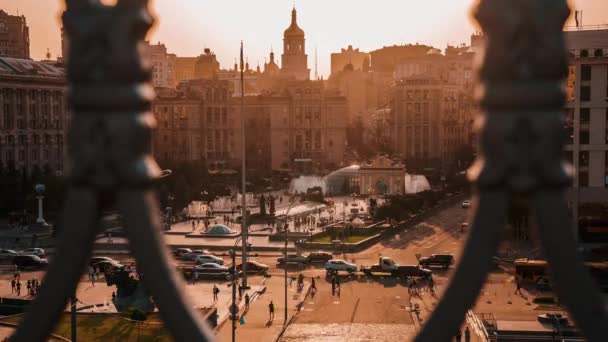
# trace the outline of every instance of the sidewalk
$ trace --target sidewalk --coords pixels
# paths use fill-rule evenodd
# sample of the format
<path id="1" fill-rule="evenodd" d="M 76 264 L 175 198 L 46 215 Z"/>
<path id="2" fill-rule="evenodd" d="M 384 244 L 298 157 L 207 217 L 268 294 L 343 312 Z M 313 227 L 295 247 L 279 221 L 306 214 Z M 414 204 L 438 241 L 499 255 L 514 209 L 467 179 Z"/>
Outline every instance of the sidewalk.
<path id="1" fill-rule="evenodd" d="M 237 321 L 236 332 L 236 341 L 251 341 L 260 342 L 275 341 L 278 337 L 283 329 L 284 317 L 284 278 L 280 277 L 272 277 L 267 279 L 266 284 L 266 291 L 262 294 L 252 299 L 249 311 L 245 313 L 241 310 L 239 315 L 244 317 L 245 324 L 241 325 Z M 298 305 L 305 299 L 305 295 L 309 288 L 309 283 L 305 281 L 304 289 L 300 294 L 297 291 L 295 282 L 288 290 L 288 321 L 293 317 L 296 312 Z M 232 325 L 230 320 L 226 320 L 218 329 L 216 333 L 219 341 L 230 341 Z M 268 305 L 272 299 L 275 307 L 275 317 L 273 321 L 269 321 L 269 310 Z"/>

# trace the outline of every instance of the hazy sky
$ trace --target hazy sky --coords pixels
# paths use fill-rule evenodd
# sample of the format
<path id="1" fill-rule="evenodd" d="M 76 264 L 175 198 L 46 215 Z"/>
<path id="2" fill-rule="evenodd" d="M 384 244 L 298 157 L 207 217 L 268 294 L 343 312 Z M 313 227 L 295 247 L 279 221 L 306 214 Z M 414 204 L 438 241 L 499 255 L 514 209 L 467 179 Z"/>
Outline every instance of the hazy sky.
<path id="1" fill-rule="evenodd" d="M 309 65 L 314 76 L 314 54 L 317 47 L 319 72 L 327 77 L 330 67 L 330 53 L 339 51 L 350 44 L 367 52 L 386 45 L 410 43 L 429 44 L 443 49 L 449 43 L 453 44 L 468 43 L 473 27 L 469 18 L 469 9 L 474 0 L 295 0 L 152 0 L 152 6 L 159 19 L 151 38 L 153 42 L 161 41 L 166 44 L 170 52 L 183 56 L 194 56 L 200 54 L 205 47 L 211 48 L 217 55 L 223 67 L 231 67 L 238 52 L 240 39 L 244 40 L 246 54 L 252 67 L 263 63 L 272 46 L 280 60 L 283 31 L 289 26 L 291 9 L 294 3 L 298 10 L 299 26 L 305 30 Z M 48 47 L 53 56 L 60 54 L 59 14 L 63 0 L 0 0 L 0 8 L 12 14 L 20 13 L 26 16 L 30 27 L 31 52 L 33 59 L 43 59 Z M 608 0 L 574 0 L 572 6 L 584 11 L 584 25 L 608 24 Z"/>

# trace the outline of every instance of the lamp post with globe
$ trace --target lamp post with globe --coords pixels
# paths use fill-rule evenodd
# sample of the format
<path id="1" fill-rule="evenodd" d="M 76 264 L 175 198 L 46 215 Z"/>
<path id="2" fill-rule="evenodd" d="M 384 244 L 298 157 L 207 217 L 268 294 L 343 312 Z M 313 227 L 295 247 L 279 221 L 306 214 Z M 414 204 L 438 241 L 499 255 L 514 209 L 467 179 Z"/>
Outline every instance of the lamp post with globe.
<path id="1" fill-rule="evenodd" d="M 36 197 L 38 201 L 38 216 L 36 222 L 38 225 L 47 226 L 49 226 L 48 225 L 44 219 L 43 212 L 43 204 L 44 194 L 46 190 L 46 186 L 43 184 L 36 184 L 34 188 L 34 192 L 35 191 L 37 195 Z"/>

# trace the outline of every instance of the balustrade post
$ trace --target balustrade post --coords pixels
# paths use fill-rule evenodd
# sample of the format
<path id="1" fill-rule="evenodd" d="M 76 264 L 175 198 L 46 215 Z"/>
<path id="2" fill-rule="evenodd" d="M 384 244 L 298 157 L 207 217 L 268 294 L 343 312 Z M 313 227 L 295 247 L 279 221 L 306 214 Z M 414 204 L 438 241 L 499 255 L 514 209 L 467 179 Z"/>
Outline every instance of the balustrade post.
<path id="1" fill-rule="evenodd" d="M 161 220 L 154 185 L 162 173 L 151 155 L 151 134 L 156 121 L 150 110 L 154 92 L 150 82 L 151 74 L 150 69 L 140 56 L 139 48 L 154 20 L 148 11 L 148 0 L 118 0 L 115 6 L 105 6 L 98 0 L 67 0 L 63 23 L 69 39 L 68 74 L 70 107 L 72 114 L 69 137 L 71 165 L 67 195 L 61 221 L 62 227 L 57 244 L 57 252 L 50 264 L 42 287 L 11 340 L 27 342 L 45 341 L 65 308 L 66 302 L 75 291 L 90 254 L 97 231 L 100 211 L 115 205 L 122 213 L 131 248 L 147 292 L 151 294 L 168 329 L 176 341 L 211 341 L 213 336 L 200 316 L 184 299 L 182 279 L 171 264 L 161 233 Z"/>
<path id="2" fill-rule="evenodd" d="M 479 129 L 479 157 L 467 173 L 475 188 L 472 227 L 459 264 L 444 294 L 416 341 L 449 341 L 460 328 L 466 312 L 475 302 L 491 266 L 491 260 L 497 249 L 500 230 L 505 226 L 507 211 L 514 196 L 522 196 L 527 198 L 538 222 L 543 248 L 551 269 L 561 301 L 565 303 L 585 337 L 591 341 L 604 341 L 608 335 L 608 317 L 600 293 L 576 252 L 576 241 L 565 201 L 565 191 L 571 184 L 572 167 L 562 161 L 564 96 L 563 85 L 568 63 L 562 27 L 570 12 L 566 0 L 480 0 L 474 10 L 474 15 L 484 32 L 485 44 L 483 53 L 479 54 L 476 66 L 478 79 L 476 98 L 483 112 L 476 122 Z"/>

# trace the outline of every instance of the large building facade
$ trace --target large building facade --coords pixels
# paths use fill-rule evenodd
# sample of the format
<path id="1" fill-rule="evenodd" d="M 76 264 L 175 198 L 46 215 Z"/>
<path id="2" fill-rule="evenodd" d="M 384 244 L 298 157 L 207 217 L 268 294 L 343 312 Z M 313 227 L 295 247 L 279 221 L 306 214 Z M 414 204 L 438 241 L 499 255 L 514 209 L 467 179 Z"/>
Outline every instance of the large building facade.
<path id="1" fill-rule="evenodd" d="M 564 32 L 570 53 L 569 75 L 566 86 L 567 97 L 566 114 L 566 132 L 567 144 L 565 148 L 565 158 L 575 166 L 575 180 L 569 196 L 575 217 L 594 216 L 598 215 L 597 211 L 585 210 L 594 204 L 604 206 L 608 205 L 608 30 L 581 30 Z M 605 218 L 608 212 L 603 212 L 601 216 Z"/>
<path id="2" fill-rule="evenodd" d="M 340 52 L 331 54 L 331 76 L 343 70 L 347 65 L 351 64 L 354 70 L 366 70 L 370 68 L 370 56 L 368 53 L 360 51 L 358 48 L 354 49 L 350 44 L 346 49 L 342 48 Z"/>
<path id="3" fill-rule="evenodd" d="M 27 24 L 25 16 L 15 16 L 11 15 L 0 9 L 0 56 L 5 57 L 10 57 L 24 59 L 30 59 L 30 51 L 29 28 Z"/>
<path id="4" fill-rule="evenodd" d="M 174 68 L 175 56 L 167 53 L 167 49 L 165 45 L 160 43 L 154 44 L 150 44 L 148 41 L 143 44 L 142 52 L 143 56 L 149 61 L 152 69 L 152 82 L 154 87 L 171 87 L 175 86 L 176 82 Z"/>
<path id="5" fill-rule="evenodd" d="M 19 59 L 3 57 L 0 60 L 0 161 L 3 167 L 14 168 L 20 172 L 29 174 L 39 172 L 57 174 L 62 174 L 67 166 L 66 136 L 68 116 L 66 100 L 67 86 L 64 70 L 50 65 L 25 59 Z"/>

